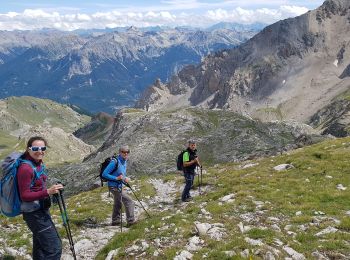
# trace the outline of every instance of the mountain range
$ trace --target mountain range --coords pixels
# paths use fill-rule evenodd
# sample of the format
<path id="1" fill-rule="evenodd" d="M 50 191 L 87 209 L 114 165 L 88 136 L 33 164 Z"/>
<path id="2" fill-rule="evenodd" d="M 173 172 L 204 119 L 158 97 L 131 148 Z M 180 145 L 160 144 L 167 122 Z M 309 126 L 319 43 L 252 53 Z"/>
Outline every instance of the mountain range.
<path id="1" fill-rule="evenodd" d="M 63 103 L 74 104 L 94 113 L 102 111 L 112 113 L 124 106 L 132 105 L 144 89 L 158 78 L 164 81 L 168 79 L 185 65 L 199 63 L 203 57 L 218 50 L 235 47 L 253 36 L 260 28 L 259 26 L 245 27 L 235 25 L 235 29 L 221 29 L 222 25 L 218 25 L 218 29 L 201 30 L 190 28 L 163 28 L 144 30 L 134 27 L 112 31 L 64 32 L 54 30 L 30 31 L 0 31 L 0 98 L 25 95 L 51 99 Z"/>
<path id="2" fill-rule="evenodd" d="M 150 88 L 146 89 L 136 107 L 151 111 L 161 109 L 172 109 L 185 106 L 198 106 L 212 109 L 217 108 L 230 110 L 264 120 L 279 120 L 284 119 L 310 123 L 312 117 L 340 96 L 344 96 L 350 85 L 350 2 L 346 0 L 327 0 L 320 7 L 301 16 L 280 21 L 266 27 L 260 32 L 237 48 L 217 52 L 206 57 L 200 64 L 187 66 L 180 71 L 168 82 L 156 81 Z M 322 129 L 328 127 L 323 120 L 318 127 Z"/>

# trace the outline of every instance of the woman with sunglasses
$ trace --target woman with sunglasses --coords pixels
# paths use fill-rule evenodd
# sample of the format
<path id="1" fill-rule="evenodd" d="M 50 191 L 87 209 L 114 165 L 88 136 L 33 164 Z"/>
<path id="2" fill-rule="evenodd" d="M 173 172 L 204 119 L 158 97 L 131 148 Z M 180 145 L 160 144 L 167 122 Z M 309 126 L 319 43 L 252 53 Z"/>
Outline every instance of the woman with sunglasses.
<path id="1" fill-rule="evenodd" d="M 50 195 L 58 193 L 60 189 L 63 189 L 62 184 L 53 185 L 49 188 L 46 188 L 47 176 L 43 159 L 47 146 L 47 141 L 42 137 L 36 136 L 30 138 L 27 144 L 27 148 L 22 157 L 23 161 L 18 169 L 17 175 L 18 185 L 21 201 L 21 209 L 23 216 L 23 218 L 33 234 L 33 248 L 32 250 L 33 260 L 57 260 L 61 258 L 62 248 L 61 241 L 50 215 L 49 208 L 51 205 Z"/>

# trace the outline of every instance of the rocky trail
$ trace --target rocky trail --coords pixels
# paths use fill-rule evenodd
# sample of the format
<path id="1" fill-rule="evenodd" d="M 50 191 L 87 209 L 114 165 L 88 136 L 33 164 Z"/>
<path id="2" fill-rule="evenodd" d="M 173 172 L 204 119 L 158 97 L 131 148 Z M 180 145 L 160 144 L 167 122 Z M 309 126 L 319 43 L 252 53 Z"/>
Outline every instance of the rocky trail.
<path id="1" fill-rule="evenodd" d="M 96 224 L 93 220 L 90 222 L 86 221 L 79 233 L 76 237 L 73 237 L 75 244 L 75 250 L 77 259 L 94 259 L 99 250 L 103 248 L 116 233 L 124 232 L 128 232 L 128 228 L 117 226 L 110 226 L 111 221 L 109 216 L 103 223 Z M 139 198 L 147 211 L 152 210 L 149 212 L 156 211 L 164 211 L 169 209 L 173 206 L 175 199 L 175 194 L 179 191 L 179 187 L 176 187 L 175 182 L 164 182 L 158 179 L 150 180 L 157 192 L 156 196 L 151 198 L 147 197 L 147 202 L 143 201 L 143 198 Z M 72 254 L 69 247 L 69 243 L 68 239 L 64 238 L 63 241 L 65 245 L 62 257 L 63 260 L 69 260 L 73 259 Z M 137 220 L 143 212 L 143 209 L 135 198 L 130 190 L 126 191 L 134 198 L 135 204 L 135 215 Z M 104 192 L 101 196 L 102 201 L 108 203 L 113 203 L 113 200 L 112 196 L 108 196 L 108 192 Z M 112 258 L 113 252 L 109 255 L 109 259 Z M 126 219 L 125 213 L 123 213 L 123 219 Z"/>

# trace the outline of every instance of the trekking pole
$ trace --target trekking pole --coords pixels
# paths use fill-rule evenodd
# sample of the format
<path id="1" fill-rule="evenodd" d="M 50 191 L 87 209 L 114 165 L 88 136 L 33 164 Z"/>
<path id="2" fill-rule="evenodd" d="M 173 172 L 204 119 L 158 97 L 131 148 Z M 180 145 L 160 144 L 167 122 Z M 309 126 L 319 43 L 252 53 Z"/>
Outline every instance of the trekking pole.
<path id="1" fill-rule="evenodd" d="M 200 174 L 198 170 L 199 167 L 197 165 L 197 171 L 198 181 L 198 185 L 199 189 L 198 187 L 199 191 L 199 194 L 201 194 L 201 185 L 200 178 Z"/>
<path id="2" fill-rule="evenodd" d="M 62 192 L 62 190 L 59 190 L 59 194 L 54 194 L 55 197 L 59 206 L 63 223 L 63 225 L 65 228 L 69 242 L 70 246 L 70 249 L 72 252 L 74 260 L 78 259 L 76 257 L 74 246 L 74 242 L 72 236 L 70 227 L 69 222 L 69 220 L 65 204 Z"/>
<path id="3" fill-rule="evenodd" d="M 200 174 L 201 182 L 201 186 L 203 184 L 202 181 L 202 164 L 200 167 Z"/>
<path id="4" fill-rule="evenodd" d="M 122 188 L 121 186 L 120 193 L 120 231 L 122 234 L 122 226 L 123 222 L 122 211 L 123 206 L 122 201 Z"/>
<path id="5" fill-rule="evenodd" d="M 150 215 L 144 207 L 140 200 L 138 198 L 134 191 L 128 183 L 123 181 L 123 184 L 129 188 L 130 188 L 130 189 L 134 195 L 136 199 L 137 199 L 141 206 L 148 216 L 148 217 L 152 217 Z"/>

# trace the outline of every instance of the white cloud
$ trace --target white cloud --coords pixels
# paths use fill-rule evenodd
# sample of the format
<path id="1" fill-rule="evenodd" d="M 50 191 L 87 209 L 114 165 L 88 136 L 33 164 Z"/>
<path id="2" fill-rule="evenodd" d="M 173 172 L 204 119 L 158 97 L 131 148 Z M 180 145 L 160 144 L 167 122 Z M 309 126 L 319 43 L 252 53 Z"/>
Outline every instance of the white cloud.
<path id="1" fill-rule="evenodd" d="M 138 27 L 162 25 L 167 26 L 174 26 L 189 25 L 201 27 L 205 27 L 223 21 L 229 22 L 248 23 L 261 22 L 270 24 L 279 20 L 300 15 L 308 11 L 306 7 L 284 5 L 276 9 L 260 8 L 262 9 L 248 9 L 239 7 L 232 9 L 224 9 L 218 8 L 207 11 L 201 14 L 188 12 L 176 13 L 170 11 L 124 12 L 118 11 L 98 12 L 91 14 L 80 13 L 72 14 L 61 14 L 57 12 L 51 12 L 40 9 L 25 9 L 22 13 L 10 12 L 4 14 L 0 14 L 0 30 L 25 30 L 47 28 L 54 28 L 62 30 L 68 30 L 129 26 L 133 25 Z M 179 4 L 183 5 L 186 1 L 167 1 L 168 3 Z M 189 1 L 189 5 L 198 5 L 197 1 Z"/>
<path id="2" fill-rule="evenodd" d="M 307 12 L 308 10 L 308 9 L 304 7 L 294 6 L 287 6 L 285 5 L 280 7 L 281 11 L 291 15 L 300 15 Z"/>
<path id="3" fill-rule="evenodd" d="M 208 11 L 206 16 L 207 18 L 207 22 L 211 21 L 213 23 L 221 21 L 233 22 L 244 23 L 248 23 L 261 22 L 269 24 L 285 18 L 294 17 L 302 14 L 307 12 L 308 10 L 307 8 L 292 6 L 282 6 L 278 9 L 273 9 L 263 8 L 255 10 L 251 10 L 245 9 L 239 7 L 234 9 L 230 11 L 220 9 Z"/>

